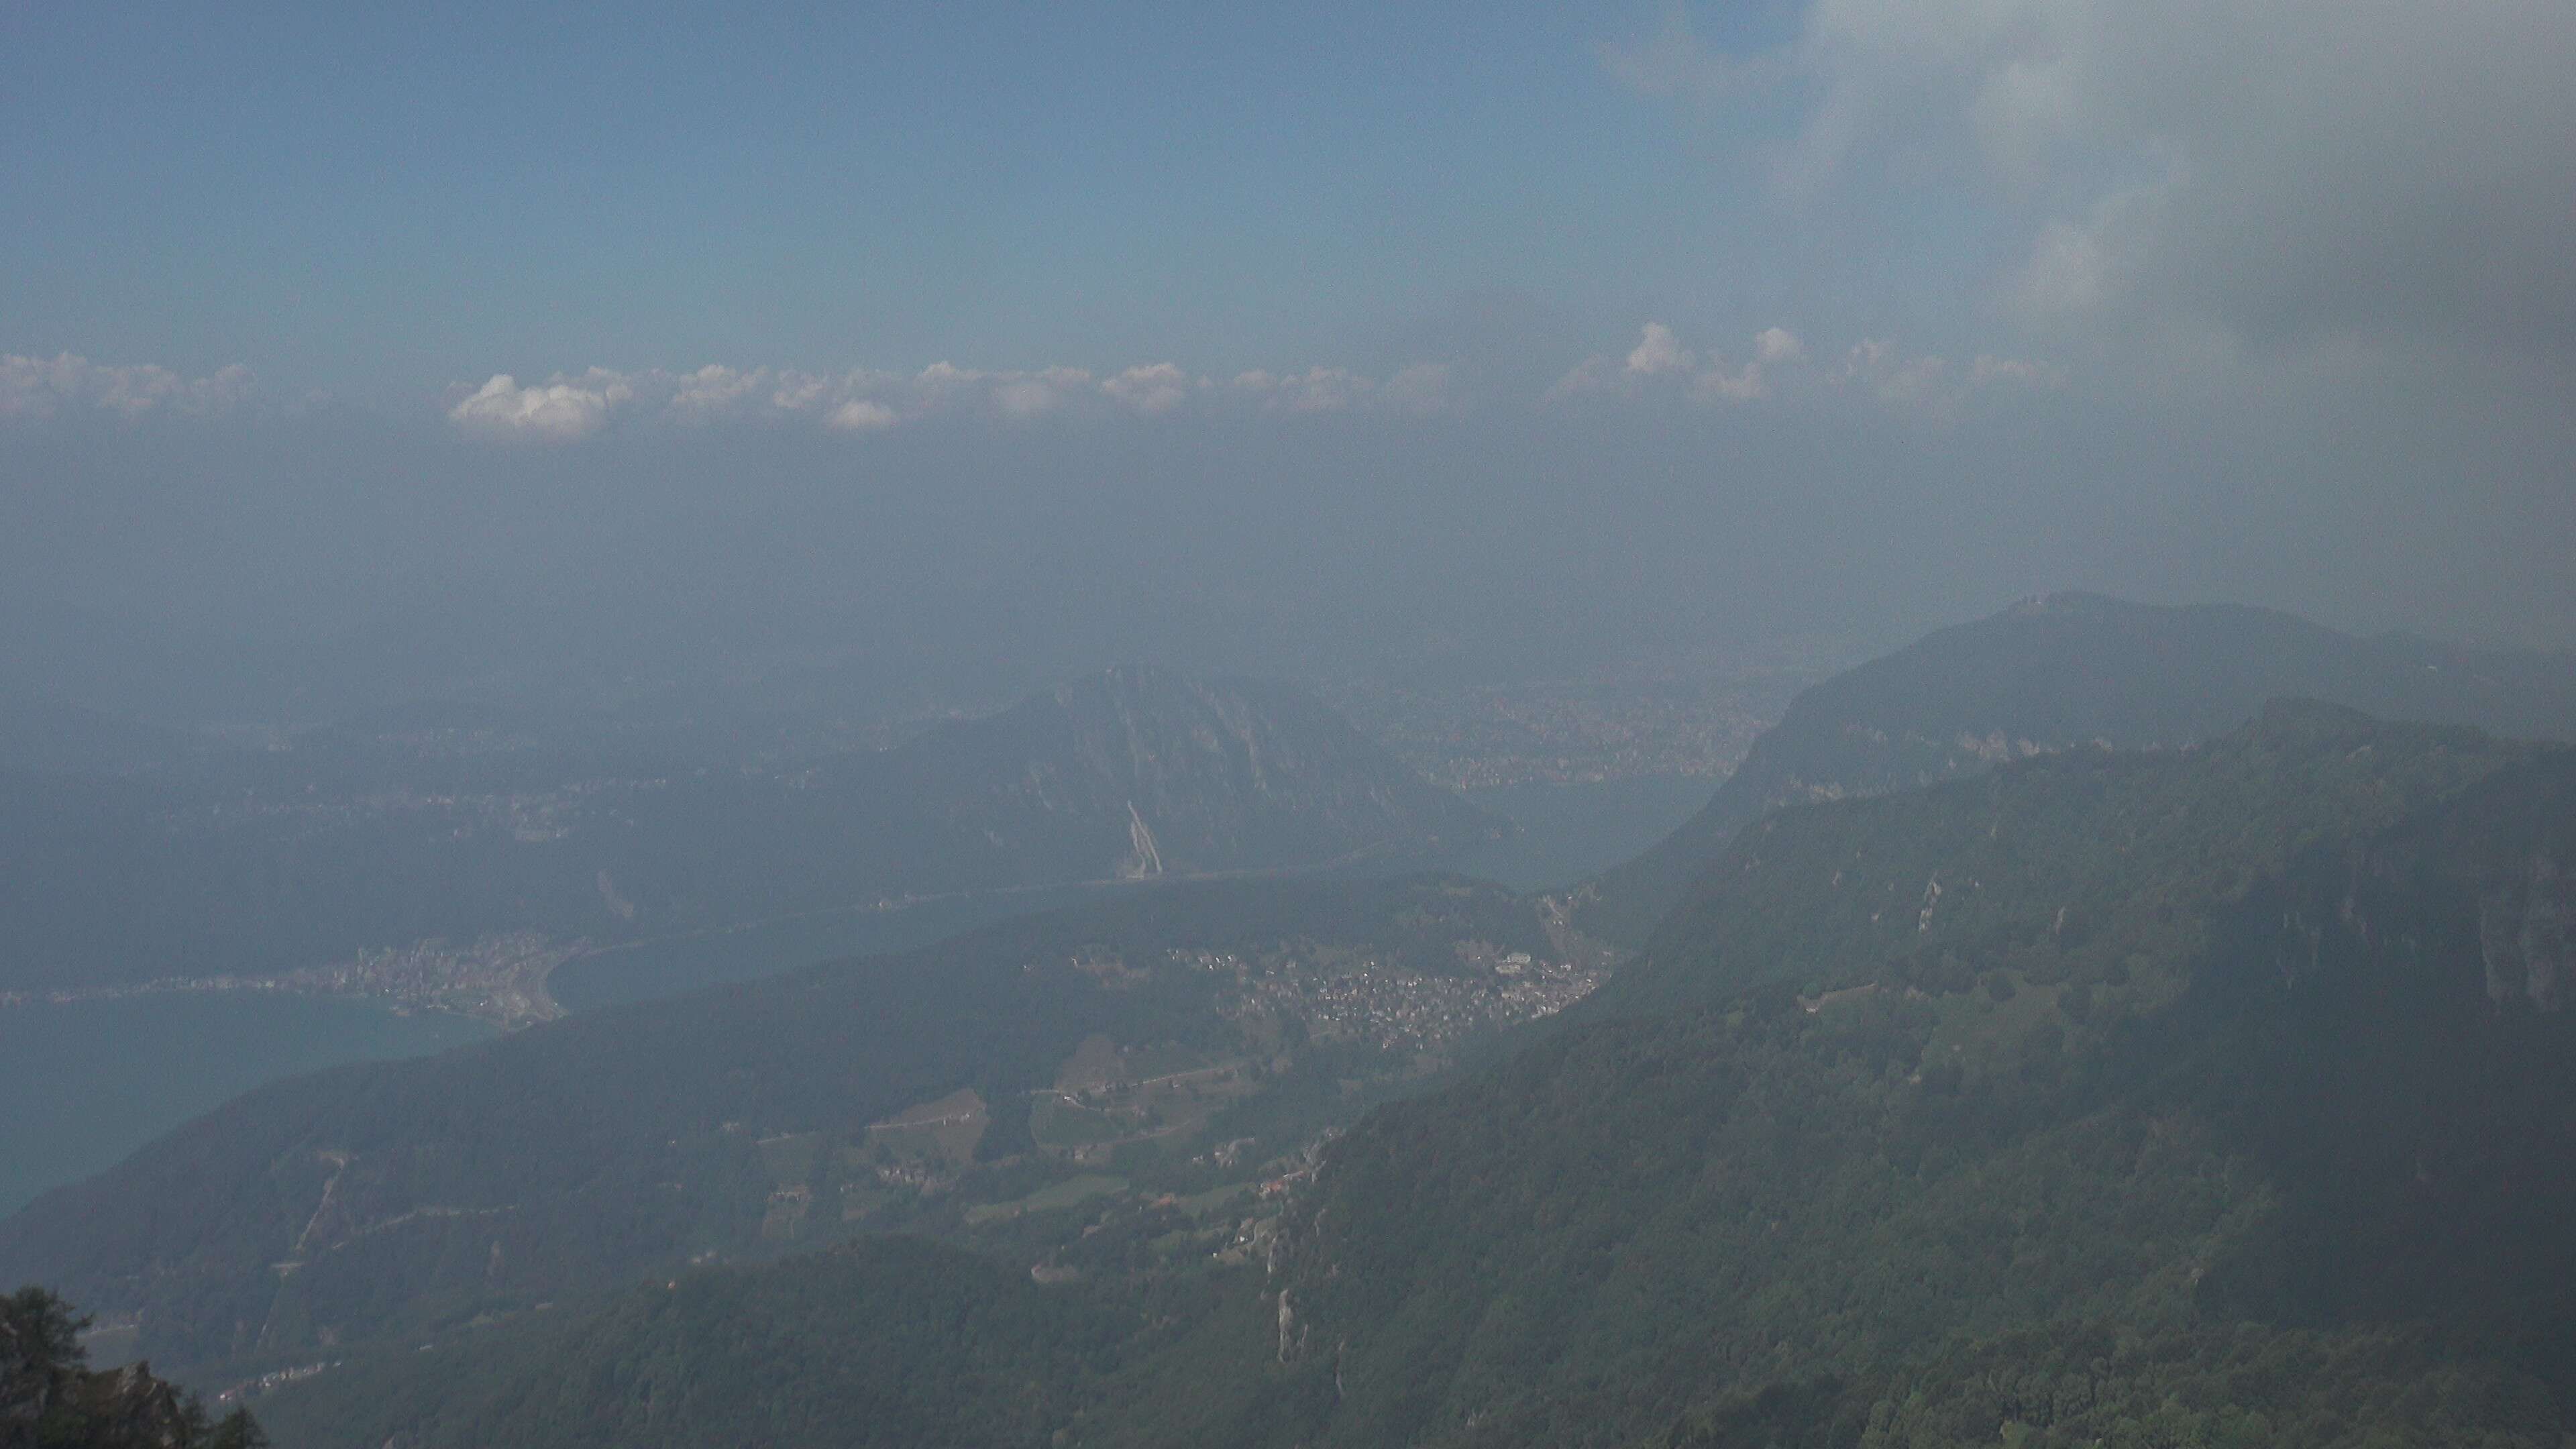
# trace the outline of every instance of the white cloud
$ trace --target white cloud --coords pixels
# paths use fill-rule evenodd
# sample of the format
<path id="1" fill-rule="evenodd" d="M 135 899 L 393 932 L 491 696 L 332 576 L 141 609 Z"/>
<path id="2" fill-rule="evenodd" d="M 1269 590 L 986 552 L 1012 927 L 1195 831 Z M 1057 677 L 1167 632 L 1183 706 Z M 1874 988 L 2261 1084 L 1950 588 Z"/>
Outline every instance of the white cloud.
<path id="1" fill-rule="evenodd" d="M 1300 373 L 1275 374 L 1264 369 L 1239 373 L 1222 389 L 1225 396 L 1254 404 L 1265 411 L 1311 415 L 1332 414 L 1363 410 L 1421 417 L 1448 411 L 1456 405 L 1451 368 L 1446 363 L 1422 362 L 1405 367 L 1382 381 L 1346 368 L 1314 367 Z"/>
<path id="2" fill-rule="evenodd" d="M 459 427 L 478 436 L 503 441 L 567 442 L 590 436 L 606 426 L 612 410 L 633 399 L 633 387 L 624 375 L 595 367 L 576 380 L 560 374 L 545 384 L 521 387 L 510 374 L 497 374 L 451 407 L 447 416 Z"/>
<path id="3" fill-rule="evenodd" d="M 1089 370 L 1056 365 L 1030 374 L 1008 373 L 991 375 L 990 394 L 993 407 L 1008 420 L 1025 421 L 1081 406 L 1101 389 Z"/>
<path id="4" fill-rule="evenodd" d="M 667 406 L 674 415 L 688 421 L 707 421 L 737 413 L 754 394 L 769 386 L 770 373 L 767 368 L 738 369 L 711 364 L 677 378 Z"/>
<path id="5" fill-rule="evenodd" d="M 826 420 L 826 425 L 837 431 L 856 433 L 876 432 L 895 426 L 901 419 L 895 410 L 881 403 L 861 398 L 844 402 L 830 412 Z"/>
<path id="6" fill-rule="evenodd" d="M 1803 360 L 1805 351 L 1803 342 L 1797 335 L 1783 328 L 1775 326 L 1763 331 L 1755 336 L 1755 361 L 1765 365 L 1787 364 Z"/>
<path id="7" fill-rule="evenodd" d="M 1686 369 L 1694 360 L 1691 352 L 1681 347 L 1673 331 L 1662 323 L 1650 322 L 1643 325 L 1641 341 L 1626 357 L 1625 370 L 1632 374 L 1647 376 Z"/>
<path id="8" fill-rule="evenodd" d="M 1548 391 L 1542 400 L 1550 402 L 1609 391 L 1617 386 L 1621 375 L 1621 366 L 1618 360 L 1606 355 L 1597 355 L 1586 359 L 1567 372 Z"/>
<path id="9" fill-rule="evenodd" d="M 795 372 L 780 373 L 769 400 L 770 409 L 781 412 L 798 412 L 821 404 L 833 387 L 832 380 L 818 375 Z"/>
<path id="10" fill-rule="evenodd" d="M 1739 362 L 1714 352 L 1694 352 L 1669 325 L 1646 323 L 1639 344 L 1623 358 L 1605 354 L 1590 357 L 1570 371 L 1547 393 L 1546 401 L 1564 401 L 1590 395 L 1676 399 L 1707 405 L 1746 405 L 1767 402 L 1784 393 L 1818 399 L 1852 391 L 1890 408 L 1939 415 L 1956 411 L 1974 395 L 1988 389 L 2041 389 L 2062 386 L 2064 376 L 2053 364 L 1986 355 L 1963 367 L 1935 354 L 1907 354 L 1885 339 L 1866 339 L 1849 347 L 1835 364 L 1818 366 L 1801 336 L 1779 325 L 1763 329 L 1751 338 L 1749 358 Z"/>
<path id="11" fill-rule="evenodd" d="M 993 404 L 1005 417 L 1017 420 L 1031 419 L 1053 411 L 1061 405 L 1062 399 L 1052 383 L 1036 378 L 1019 378 L 999 382 L 992 391 Z"/>
<path id="12" fill-rule="evenodd" d="M 1622 359 L 1603 354 L 1588 358 L 1564 375 L 1549 391 L 1549 399 L 1634 388 L 1641 379 L 1685 371 L 1693 365 L 1696 356 L 1681 345 L 1675 332 L 1665 323 L 1647 321 L 1640 329 L 1640 341 Z"/>
<path id="13" fill-rule="evenodd" d="M 1861 387 L 1887 407 L 1942 418 L 1950 418 L 1982 394 L 2050 390 L 2063 386 L 2064 374 L 2053 364 L 1981 354 L 1965 366 L 1939 354 L 1908 354 L 1887 339 L 1868 339 L 1848 349 L 1834 380 Z"/>
<path id="14" fill-rule="evenodd" d="M 1770 397 L 1771 391 L 1760 363 L 1750 362 L 1731 372 L 1721 367 L 1712 367 L 1695 377 L 1692 384 L 1694 394 L 1704 400 L 1740 403 L 1760 401 Z"/>
<path id="15" fill-rule="evenodd" d="M 981 381 L 988 375 L 980 371 L 960 368 L 945 360 L 929 364 L 917 374 L 916 381 L 922 388 L 942 392 L 952 391 Z"/>
<path id="16" fill-rule="evenodd" d="M 2576 5 L 2552 0 L 1936 0 L 1813 0 L 1799 41 L 1778 54 L 1801 73 L 1815 99 L 1805 118 L 1796 171 L 1806 184 L 1863 183 L 1896 167 L 1981 194 L 2003 222 L 2024 228 L 2022 260 L 1999 282 L 2021 321 L 2084 329 L 2110 343 L 2206 326 L 2248 343 L 2336 346 L 2355 338 L 2385 347 L 2536 348 L 2576 359 L 2576 90 Z"/>
<path id="17" fill-rule="evenodd" d="M 902 417 L 895 406 L 875 396 L 901 390 L 906 381 L 882 372 L 856 371 L 838 377 L 763 366 L 743 368 L 711 363 L 685 373 L 654 369 L 633 373 L 595 367 L 578 376 L 558 374 L 542 384 L 519 385 L 513 376 L 500 373 L 470 392 L 460 387 L 447 415 L 459 428 L 478 437 L 502 441 L 570 442 L 594 436 L 621 412 L 645 413 L 688 427 L 809 417 L 840 430 L 871 431 L 894 425 Z"/>
<path id="18" fill-rule="evenodd" d="M 1866 339 L 1852 346 L 1846 355 L 1843 370 L 1844 377 L 1862 376 L 1882 370 L 1896 357 L 1895 345 L 1886 339 Z"/>
<path id="19" fill-rule="evenodd" d="M 1970 378 L 1974 385 L 2011 384 L 2030 388 L 2047 389 L 2063 387 L 2065 380 L 2062 370 L 2048 363 L 2001 358 L 1980 354 L 1971 365 Z"/>
<path id="20" fill-rule="evenodd" d="M 1266 408 L 1293 413 L 1318 413 L 1346 411 L 1363 403 L 1377 386 L 1372 380 L 1346 369 L 1318 367 L 1301 374 L 1276 375 L 1258 370 L 1239 374 L 1231 384 L 1236 392 L 1253 398 Z"/>
<path id="21" fill-rule="evenodd" d="M 193 380 L 157 364 L 102 364 L 68 352 L 49 358 L 0 353 L 0 419 L 31 421 L 49 419 L 66 410 L 91 409 L 113 413 L 128 422 L 158 413 L 200 418 L 223 414 L 249 401 L 256 384 L 247 366 L 235 363 Z"/>
<path id="22" fill-rule="evenodd" d="M 1707 102 L 1736 96 L 1777 79 L 1783 69 L 1775 56 L 1738 57 L 1710 49 L 1698 38 L 1682 0 L 1669 0 L 1658 33 L 1640 42 L 1603 42 L 1593 48 L 1605 71 L 1621 86 L 1645 96 Z"/>
<path id="23" fill-rule="evenodd" d="M 1445 363 L 1416 363 L 1400 370 L 1386 380 L 1379 392 L 1379 398 L 1389 409 L 1418 416 L 1427 416 L 1449 410 L 1457 404 L 1452 389 L 1452 369 Z"/>
<path id="24" fill-rule="evenodd" d="M 1701 354 L 1683 345 L 1676 332 L 1666 324 L 1650 321 L 1641 326 L 1639 343 L 1621 359 L 1605 354 L 1588 358 L 1564 375 L 1546 394 L 1549 402 L 1603 392 L 1642 396 L 1660 390 L 1677 392 L 1699 402 L 1741 404 L 1762 401 L 1772 397 L 1774 374 L 1796 368 L 1806 361 L 1806 346 L 1794 332 L 1774 325 L 1753 336 L 1751 359 L 1738 365 L 1715 353 Z"/>
<path id="25" fill-rule="evenodd" d="M 1188 408 L 1246 404 L 1286 414 L 1322 414 L 1364 408 L 1420 417 L 1451 408 L 1450 369 L 1443 363 L 1415 363 L 1382 382 L 1347 369 L 1317 366 L 1301 372 L 1248 371 L 1223 388 L 1168 361 L 1133 365 L 1104 375 L 1070 365 L 1023 370 L 985 370 L 940 361 L 908 374 L 863 369 L 836 376 L 787 369 L 707 364 L 688 372 L 592 370 L 523 386 L 507 373 L 452 391 L 447 415 L 461 430 L 488 439 L 566 442 L 594 436 L 617 417 L 630 414 L 688 426 L 806 421 L 840 432 L 866 435 L 931 419 L 1031 424 L 1050 419 L 1165 418 Z"/>
<path id="26" fill-rule="evenodd" d="M 1130 367 L 1103 381 L 1100 387 L 1110 398 L 1146 416 L 1158 416 L 1169 412 L 1186 402 L 1195 387 L 1205 387 L 1204 380 L 1195 380 L 1174 364 L 1165 362 Z"/>

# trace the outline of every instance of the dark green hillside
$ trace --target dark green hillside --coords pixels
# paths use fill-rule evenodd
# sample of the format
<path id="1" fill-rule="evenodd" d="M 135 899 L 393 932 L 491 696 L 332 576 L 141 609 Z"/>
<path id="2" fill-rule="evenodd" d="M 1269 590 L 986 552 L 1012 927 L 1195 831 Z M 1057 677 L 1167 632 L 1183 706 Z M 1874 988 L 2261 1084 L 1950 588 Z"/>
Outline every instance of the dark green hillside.
<path id="1" fill-rule="evenodd" d="M 2158 607 L 2071 593 L 2027 601 L 1990 618 L 1945 630 L 1803 692 L 1697 817 L 1652 850 L 1596 881 L 1581 908 L 1585 929 L 1623 944 L 1642 944 L 1736 831 L 1780 805 L 1908 789 L 1982 771 L 2002 761 L 2080 745 L 2175 746 L 2218 735 L 2252 718 L 2268 699 L 2291 696 L 2329 700 L 2385 719 L 2470 724 L 2513 737 L 2567 737 L 2576 731 L 2576 661 L 2543 655 L 2469 650 L 2398 635 L 2359 639 L 2278 612 L 2237 606 Z"/>
<path id="2" fill-rule="evenodd" d="M 2338 706 L 2280 701 L 2253 724 L 2199 747 L 2142 753 L 2077 748 L 1931 789 L 1779 812 L 1739 835 L 1653 937 L 1644 957 L 1585 1007 L 1598 1016 L 1708 1004 L 1775 980 L 1809 996 L 1859 987 L 1960 994 L 1997 970 L 2041 988 L 2081 987 L 2104 1002 L 2165 1000 L 2181 984 L 2173 974 L 2205 951 L 2210 909 L 2281 869 L 2307 846 L 2380 828 L 2501 768 L 2524 751 L 2468 730 L 2386 726 Z"/>
<path id="3" fill-rule="evenodd" d="M 2561 1415 L 2543 1383 L 2507 1365 L 2463 1355 L 2439 1336 L 2416 1328 L 2323 1332 L 2252 1325 L 2144 1334 L 2117 1324 L 2085 1322 L 1961 1344 L 1905 1370 L 1869 1380 L 1822 1378 L 1727 1395 L 1641 1442 L 1641 1449 L 1711 1449 L 1751 1443 L 1786 1449 L 1966 1449 L 2010 1443 L 2139 1446 L 2278 1446 L 2413 1445 L 2544 1446 L 2558 1442 Z"/>
<path id="4" fill-rule="evenodd" d="M 2138 761 L 2050 759 L 1925 794 L 1782 815 L 1774 838 L 1814 828 L 1834 848 L 1811 857 L 1748 837 L 1732 858 L 1824 871 L 1856 839 L 1980 884 L 1981 907 L 1923 931 L 1931 956 L 1890 954 L 1863 912 L 1785 893 L 1778 919 L 1711 908 L 1655 967 L 1705 978 L 1635 996 L 1658 1015 L 1591 1021 L 1448 1093 L 1380 1111 L 1341 1142 L 1283 1230 L 1295 1352 L 1342 1385 L 1338 1406 L 1308 1429 L 1326 1443 L 1629 1443 L 1701 1414 L 1678 1442 L 1720 1442 L 1783 1415 L 1824 1443 L 1989 1443 L 2012 1422 L 2039 1429 L 2056 1410 L 1994 1405 L 1994 1382 L 2070 1371 L 2052 1340 L 2091 1324 L 2117 1342 L 2086 1369 L 2101 1411 L 2067 1409 L 2072 1443 L 2177 1399 L 2194 1433 L 2247 1432 L 2245 1414 L 2323 1427 L 2295 1442 L 2351 1442 L 2438 1425 L 2468 1442 L 2553 1443 L 2576 1392 L 2567 1370 L 2576 1239 L 2576 1025 L 2555 1008 L 2571 901 L 2560 863 L 2576 848 L 2576 761 L 2298 709 L 2209 749 Z M 2029 931 L 2090 880 L 2094 941 L 2034 971 Z M 2018 865 L 1981 855 L 1996 821 L 2057 824 Z M 2067 855 L 2085 840 L 2123 861 L 2134 898 Z M 1802 960 L 1827 988 L 1882 981 L 1892 988 L 1800 1000 Z M 2319 1364 L 2313 1384 L 2280 1366 Z"/>
<path id="5" fill-rule="evenodd" d="M 1276 1328 L 1256 1302 L 1263 1270 L 1245 1265 L 1043 1284 L 988 1257 L 913 1238 L 883 1236 L 768 1265 L 689 1269 L 607 1298 L 351 1355 L 258 1400 L 281 1449 L 400 1444 L 417 1449 L 572 1449 L 587 1445 L 693 1449 L 860 1445 L 1254 1444 L 1272 1441 L 1330 1406 L 1330 1382 L 1274 1374 Z"/>
<path id="6" fill-rule="evenodd" d="M 663 1446 L 978 1446 L 1045 1446 L 1147 1332 L 1144 1306 L 1125 1295 L 1047 1287 L 979 1256 L 905 1237 L 872 1239 L 769 1268 L 693 1271 L 629 1294 L 593 1316 L 554 1315 L 353 1366 L 306 1391 L 283 1394 L 263 1407 L 281 1446 L 400 1442 L 422 1449 L 659 1449 Z"/>
<path id="7" fill-rule="evenodd" d="M 1110 905 L 1010 923 L 904 956 L 827 965 L 698 996 L 598 1012 L 426 1060 L 349 1068 L 263 1088 L 164 1138 L 98 1179 L 51 1193 L 0 1226 L 0 1274 L 52 1284 L 137 1327 L 137 1350 L 178 1368 L 267 1370 L 390 1331 L 405 1333 L 629 1282 L 702 1256 L 763 1257 L 885 1227 L 979 1233 L 1039 1254 L 1028 1235 L 1076 1210 L 1043 1192 L 1070 1180 L 1126 1200 L 1155 1180 L 1191 1194 L 1247 1185 L 1257 1163 L 1436 1066 L 1441 1044 L 1339 1036 L 1278 1003 L 1344 980 L 1429 982 L 1465 1004 L 1500 1001 L 1496 975 L 1461 960 L 1461 942 L 1492 952 L 1550 950 L 1530 905 L 1494 887 L 1438 878 L 1376 883 L 1208 883 L 1141 892 Z M 1191 1160 L 1236 1137 L 1261 1144 L 1230 1170 Z"/>

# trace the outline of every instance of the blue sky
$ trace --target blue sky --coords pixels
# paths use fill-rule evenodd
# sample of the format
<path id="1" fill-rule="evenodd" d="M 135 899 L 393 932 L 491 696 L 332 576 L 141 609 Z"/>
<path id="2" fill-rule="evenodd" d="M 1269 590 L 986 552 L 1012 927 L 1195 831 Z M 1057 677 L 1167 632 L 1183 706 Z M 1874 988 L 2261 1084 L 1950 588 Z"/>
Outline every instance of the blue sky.
<path id="1" fill-rule="evenodd" d="M 1785 214 L 1743 152 L 1790 124 L 1780 103 L 1685 119 L 1609 76 L 1597 47 L 1655 34 L 1664 13 L 1636 8 L 1301 6 L 694 7 L 22 6 L 9 11 L 0 95 L 14 155 L 4 184 L 16 215 L 0 302 L 11 351 L 155 361 L 193 373 L 244 360 L 273 383 L 377 398 L 501 370 L 760 362 L 805 367 L 1122 365 L 1156 359 L 1212 371 L 1350 364 L 1412 320 L 1480 291 L 1524 294 L 1625 336 L 1645 310 L 1731 321 L 1779 310 L 1798 279 L 1754 264 L 1784 248 Z M 1694 23 L 1708 44 L 1754 50 L 1790 35 L 1793 10 L 1755 5 L 1713 9 Z"/>
<path id="2" fill-rule="evenodd" d="M 1891 639 L 2049 587 L 2276 604 L 2338 622 L 2566 648 L 2576 628 L 2576 85 L 2576 8 L 2561 0 L 1651 0 L 1600 7 L 1497 5 L 715 7 L 30 5 L 0 16 L 0 673 L 80 656 L 99 628 L 502 639 L 757 595 L 824 635 L 960 650 L 1058 612 L 1062 638 L 1017 653 L 1070 664 L 1177 651 L 1211 667 L 1305 669 L 1317 658 L 1606 651 L 1824 627 Z M 1189 642 L 1168 630 L 1174 599 L 1225 627 Z M 37 639 L 10 632 L 36 618 L 93 620 Z"/>

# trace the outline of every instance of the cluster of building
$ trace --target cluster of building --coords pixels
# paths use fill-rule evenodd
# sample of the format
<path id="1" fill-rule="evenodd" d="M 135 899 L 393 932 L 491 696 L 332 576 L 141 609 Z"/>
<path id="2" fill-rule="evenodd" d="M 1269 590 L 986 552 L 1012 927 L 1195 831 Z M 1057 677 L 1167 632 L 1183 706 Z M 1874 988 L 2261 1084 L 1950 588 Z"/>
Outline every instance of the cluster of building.
<path id="1" fill-rule="evenodd" d="M 1599 986 L 1602 972 L 1570 962 L 1538 960 L 1523 952 L 1494 958 L 1490 968 L 1438 975 L 1406 971 L 1373 959 L 1332 971 L 1301 969 L 1292 958 L 1287 967 L 1244 976 L 1243 996 L 1225 1011 L 1235 1018 L 1262 1011 L 1302 1023 L 1314 1041 L 1370 1043 L 1388 1052 L 1442 1053 L 1472 1034 L 1514 1025 L 1561 1011 Z"/>
<path id="2" fill-rule="evenodd" d="M 299 969 L 274 978 L 275 988 L 330 994 L 375 996 L 408 1008 L 440 1010 L 487 1019 L 509 1029 L 557 1018 L 565 1013 L 546 988 L 553 969 L 590 949 L 587 940 L 559 941 L 536 931 L 497 933 L 460 946 L 433 939 L 405 947 L 362 951 L 349 960 Z"/>
<path id="3" fill-rule="evenodd" d="M 436 1010 L 492 1021 L 508 1030 L 558 1018 L 565 1013 L 546 987 L 553 969 L 591 949 L 586 937 L 563 942 L 534 931 L 492 934 L 460 947 L 435 938 L 404 947 L 363 950 L 350 959 L 264 976 L 221 974 L 199 977 L 166 977 L 138 983 L 31 991 L 0 991 L 0 1008 L 41 1003 L 59 1005 L 170 993 L 257 992 L 375 997 L 391 1002 L 397 1011 Z"/>

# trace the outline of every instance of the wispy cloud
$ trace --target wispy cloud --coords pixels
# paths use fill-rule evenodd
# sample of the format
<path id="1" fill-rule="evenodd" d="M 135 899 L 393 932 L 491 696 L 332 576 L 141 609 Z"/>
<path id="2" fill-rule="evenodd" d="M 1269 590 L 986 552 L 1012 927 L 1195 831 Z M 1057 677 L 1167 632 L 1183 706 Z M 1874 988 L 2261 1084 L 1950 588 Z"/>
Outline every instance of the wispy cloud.
<path id="1" fill-rule="evenodd" d="M 860 397 L 841 403 L 830 411 L 826 419 L 827 425 L 836 431 L 855 433 L 877 432 L 892 427 L 901 421 L 901 416 L 889 406 Z"/>
<path id="2" fill-rule="evenodd" d="M 245 365 L 231 364 L 207 376 L 190 378 L 158 364 L 106 364 L 67 352 L 49 358 L 0 353 L 0 420 L 38 421 L 85 411 L 107 412 L 130 422 L 153 414 L 208 417 L 228 412 L 250 401 L 256 383 Z"/>
<path id="3" fill-rule="evenodd" d="M 1870 339 L 1850 347 L 1832 378 L 1837 384 L 1858 387 L 1889 407 L 1940 417 L 1951 416 L 1979 395 L 2052 390 L 2064 386 L 2064 373 L 2053 364 L 1981 354 L 1965 362 L 1934 354 L 1908 354 L 1886 339 Z"/>
<path id="4" fill-rule="evenodd" d="M 1688 348 L 1670 325 L 1652 321 L 1642 325 L 1638 343 L 1623 356 L 1599 353 L 1566 372 L 1546 396 L 1553 403 L 1592 397 L 1677 398 L 1704 404 L 1746 405 L 1768 401 L 1785 388 L 1821 395 L 1857 393 L 1892 408 L 1931 413 L 1953 411 L 1978 392 L 2000 388 L 2053 388 L 2063 384 L 2063 374 L 2051 364 L 1981 355 L 1965 365 L 1935 354 L 1908 354 L 1884 339 L 1865 340 L 1847 349 L 1838 362 L 1826 367 L 1814 361 L 1803 338 L 1784 327 L 1772 326 L 1754 335 L 1742 358 Z"/>
<path id="5" fill-rule="evenodd" d="M 2174 336 L 2210 329 L 2241 342 L 2532 352 L 2576 359 L 2576 163 L 2575 8 L 2559 0 L 2474 0 L 2446 7 L 2416 0 L 2107 2 L 2091 0 L 1808 0 L 1795 36 L 1757 53 L 1729 53 L 1704 43 L 1677 2 L 1651 36 L 1594 47 L 1607 75 L 1624 89 L 1677 103 L 1740 102 L 1754 83 L 1776 75 L 1799 115 L 1779 173 L 1794 193 L 1877 186 L 1892 168 L 1993 208 L 1997 226 L 2020 231 L 2020 262 L 1988 278 L 2018 320 L 2121 348 L 2165 348 Z"/>
<path id="6" fill-rule="evenodd" d="M 1734 98 L 1776 80 L 1787 72 L 1786 57 L 1769 52 L 1742 57 L 1713 49 L 1700 39 L 1681 0 L 1673 0 L 1665 6 L 1660 27 L 1654 35 L 1638 41 L 1598 43 L 1593 50 L 1606 73 L 1626 89 L 1650 97 L 1706 102 Z"/>
<path id="7" fill-rule="evenodd" d="M 497 374 L 479 386 L 460 384 L 450 390 L 446 416 L 460 431 L 489 440 L 561 443 L 592 437 L 622 418 L 689 426 L 804 421 L 847 434 L 874 434 L 931 419 L 984 420 L 998 426 L 1025 425 L 1059 417 L 1162 419 L 1195 410 L 1321 414 L 1370 409 L 1414 417 L 1440 412 L 1451 406 L 1449 368 L 1445 363 L 1419 362 L 1382 380 L 1341 368 L 1315 367 L 1299 372 L 1246 371 L 1223 383 L 1167 362 L 1141 363 L 1104 374 L 1073 366 L 988 371 L 940 360 L 911 373 L 864 369 L 837 374 L 711 364 L 690 371 L 593 369 L 522 386 L 512 374 Z"/>
<path id="8" fill-rule="evenodd" d="M 1114 400 L 1145 416 L 1157 416 L 1171 411 L 1186 402 L 1194 390 L 1207 386 L 1206 380 L 1193 378 L 1176 365 L 1166 362 L 1130 367 L 1102 382 L 1102 390 Z"/>

